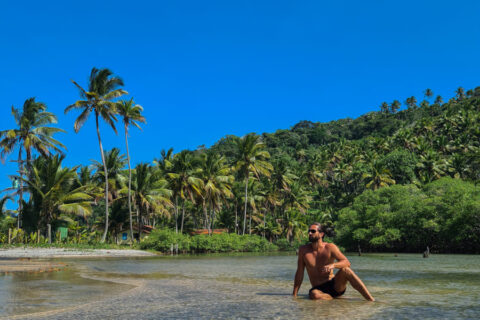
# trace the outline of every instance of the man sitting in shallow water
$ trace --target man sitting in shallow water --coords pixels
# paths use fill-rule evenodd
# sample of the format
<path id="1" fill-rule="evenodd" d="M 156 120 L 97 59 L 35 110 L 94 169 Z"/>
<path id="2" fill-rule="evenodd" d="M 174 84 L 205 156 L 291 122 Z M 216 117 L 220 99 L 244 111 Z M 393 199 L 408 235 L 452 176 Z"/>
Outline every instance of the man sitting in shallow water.
<path id="1" fill-rule="evenodd" d="M 338 297 L 344 294 L 348 282 L 366 299 L 370 301 L 375 301 L 364 284 L 356 274 L 350 268 L 350 262 L 341 252 L 335 244 L 322 242 L 326 232 L 320 223 L 315 222 L 310 226 L 308 231 L 310 243 L 299 248 L 298 259 L 298 265 L 294 282 L 293 296 L 296 297 L 304 277 L 304 269 L 306 268 L 312 287 L 309 292 L 310 299 L 319 300 L 330 300 Z M 340 270 L 334 275 L 333 269 L 336 268 Z"/>

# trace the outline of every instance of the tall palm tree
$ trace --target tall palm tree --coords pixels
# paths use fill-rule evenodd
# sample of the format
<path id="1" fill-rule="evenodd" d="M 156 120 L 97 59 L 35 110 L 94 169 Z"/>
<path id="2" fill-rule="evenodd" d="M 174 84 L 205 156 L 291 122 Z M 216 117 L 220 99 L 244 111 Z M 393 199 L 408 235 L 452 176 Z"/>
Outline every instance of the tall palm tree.
<path id="1" fill-rule="evenodd" d="M 429 88 L 427 88 L 424 92 L 424 96 L 428 99 L 434 96 L 434 95 L 433 91 Z"/>
<path id="2" fill-rule="evenodd" d="M 464 100 L 466 97 L 465 91 L 463 87 L 460 87 L 455 91 L 456 95 L 456 99 L 459 101 Z"/>
<path id="3" fill-rule="evenodd" d="M 293 182 L 289 190 L 284 192 L 284 195 L 282 203 L 284 230 L 286 233 L 287 240 L 291 240 L 291 239 L 295 234 L 295 230 L 301 229 L 298 218 L 300 213 L 304 214 L 309 207 L 309 203 L 311 200 L 309 193 L 304 189 L 302 185 L 297 182 Z"/>
<path id="4" fill-rule="evenodd" d="M 251 234 L 252 228 L 252 218 L 255 213 L 259 213 L 265 201 L 265 192 L 262 187 L 263 187 L 261 183 L 256 179 L 249 179 L 249 191 L 250 189 L 248 200 L 247 198 L 247 203 L 251 210 L 251 212 L 249 215 L 249 229 L 248 233 Z M 259 222 L 260 221 L 258 217 L 255 217 L 255 221 Z"/>
<path id="5" fill-rule="evenodd" d="M 440 105 L 443 103 L 443 99 L 440 95 L 436 95 L 438 96 L 436 97 L 434 103 Z"/>
<path id="6" fill-rule="evenodd" d="M 128 129 L 131 124 L 141 130 L 141 128 L 138 122 L 146 123 L 146 120 L 141 114 L 143 107 L 134 103 L 133 98 L 128 101 L 122 100 L 116 104 L 117 112 L 123 119 L 125 134 L 125 139 L 127 154 L 128 168 L 129 172 L 128 191 L 128 199 L 129 221 L 130 225 L 131 241 L 133 241 L 133 226 L 132 222 L 131 199 L 131 166 L 129 150 L 128 143 Z"/>
<path id="7" fill-rule="evenodd" d="M 412 97 L 407 98 L 405 102 L 408 107 L 408 109 L 416 109 L 417 107 L 417 98 L 416 100 L 415 96 L 410 96 Z"/>
<path id="8" fill-rule="evenodd" d="M 175 212 L 175 218 L 176 232 L 178 232 L 178 200 L 182 200 L 182 206 L 185 206 L 185 201 L 189 199 L 193 203 L 195 203 L 195 196 L 201 196 L 202 180 L 198 176 L 201 170 L 198 166 L 198 157 L 197 159 L 192 151 L 184 150 L 173 157 L 172 166 L 167 175 L 173 193 Z"/>
<path id="9" fill-rule="evenodd" d="M 234 179 L 230 168 L 226 163 L 225 158 L 213 152 L 202 153 L 200 157 L 200 164 L 201 170 L 200 175 L 203 181 L 202 188 L 201 187 L 202 192 L 204 215 L 206 225 L 209 231 L 213 228 L 215 217 L 215 212 L 220 209 L 221 205 L 226 202 L 226 199 L 234 196 L 231 190 Z M 207 213 L 207 207 L 211 209 L 210 218 Z M 183 214 L 182 216 L 182 229 L 183 227 Z"/>
<path id="10" fill-rule="evenodd" d="M 235 162 L 235 168 L 243 178 L 245 182 L 245 196 L 244 215 L 243 234 L 245 234 L 246 224 L 248 193 L 248 180 L 251 172 L 258 180 L 261 175 L 270 176 L 270 173 L 273 169 L 272 165 L 268 162 L 270 155 L 265 149 L 265 144 L 259 141 L 259 137 L 253 133 L 251 133 L 241 138 L 237 138 L 235 141 L 236 149 Z"/>
<path id="11" fill-rule="evenodd" d="M 108 69 L 98 69 L 94 67 L 91 72 L 88 85 L 88 91 L 83 88 L 76 82 L 72 80 L 72 82 L 79 90 L 80 95 L 83 100 L 79 100 L 65 109 L 65 114 L 74 109 L 82 110 L 74 124 L 74 129 L 77 134 L 92 112 L 95 114 L 97 136 L 104 170 L 105 184 L 105 229 L 102 237 L 101 242 L 105 242 L 108 230 L 108 176 L 104 153 L 100 134 L 99 121 L 99 116 L 117 133 L 114 122 L 116 121 L 115 112 L 115 104 L 112 100 L 128 93 L 119 87 L 124 85 L 122 79 L 113 75 L 112 71 Z"/>
<path id="12" fill-rule="evenodd" d="M 24 169 L 22 157 L 22 150 L 25 149 L 26 153 L 26 162 L 28 167 L 32 158 L 32 150 L 35 150 L 43 156 L 48 156 L 51 150 L 61 153 L 61 148 L 66 149 L 65 146 L 53 138 L 54 133 L 65 132 L 64 130 L 47 126 L 57 123 L 57 117 L 52 113 L 46 111 L 47 107 L 44 103 L 35 101 L 35 98 L 29 98 L 24 103 L 22 110 L 17 109 L 12 106 L 11 112 L 18 128 L 8 130 L 0 131 L 0 156 L 2 160 L 18 146 L 18 162 L 20 178 L 24 177 Z M 20 179 L 19 196 L 19 206 L 17 224 L 18 228 L 20 228 L 21 213 L 22 209 L 21 207 L 23 199 L 23 180 Z"/>
<path id="13" fill-rule="evenodd" d="M 390 107 L 391 111 L 391 113 L 396 113 L 399 109 L 401 105 L 401 104 L 398 100 L 394 100 L 391 105 Z"/>
<path id="14" fill-rule="evenodd" d="M 380 106 L 380 109 L 382 113 L 388 113 L 389 111 L 389 106 L 387 102 L 382 102 Z"/>

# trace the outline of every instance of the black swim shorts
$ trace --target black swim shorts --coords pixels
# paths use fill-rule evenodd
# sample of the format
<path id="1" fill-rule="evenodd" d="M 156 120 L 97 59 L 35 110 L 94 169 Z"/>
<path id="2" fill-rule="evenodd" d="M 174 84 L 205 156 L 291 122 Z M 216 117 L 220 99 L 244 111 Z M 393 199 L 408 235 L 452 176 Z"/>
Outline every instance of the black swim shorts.
<path id="1" fill-rule="evenodd" d="M 330 295 L 334 298 L 343 295 L 345 292 L 345 290 L 341 291 L 343 292 L 337 292 L 334 287 L 334 282 L 335 278 L 332 278 L 332 279 L 320 285 L 314 287 L 309 290 L 309 295 L 311 292 L 311 291 L 316 289 L 321 291 Z"/>

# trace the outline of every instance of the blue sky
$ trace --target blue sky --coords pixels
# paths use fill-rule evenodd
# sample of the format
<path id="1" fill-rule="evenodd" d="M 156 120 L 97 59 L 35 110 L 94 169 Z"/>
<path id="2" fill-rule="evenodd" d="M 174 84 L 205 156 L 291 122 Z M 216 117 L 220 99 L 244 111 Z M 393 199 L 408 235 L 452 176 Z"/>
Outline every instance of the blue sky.
<path id="1" fill-rule="evenodd" d="M 290 127 L 301 120 L 324 122 L 345 117 L 354 117 L 377 109 L 382 101 L 403 100 L 412 95 L 422 98 L 424 88 L 429 88 L 446 98 L 453 96 L 453 92 L 459 85 L 469 89 L 479 85 L 480 63 L 480 26 L 478 22 L 480 2 L 476 1 L 246 1 L 204 1 L 1 1 L 0 6 L 0 89 L 2 100 L 0 130 L 14 126 L 10 106 L 21 107 L 27 98 L 34 97 L 43 102 L 59 117 L 59 126 L 68 132 L 57 136 L 68 148 L 66 165 L 87 164 L 92 159 L 100 159 L 93 118 L 76 135 L 73 131 L 73 122 L 78 113 L 63 114 L 64 108 L 79 98 L 71 78 L 86 86 L 91 67 L 108 68 L 124 79 L 126 89 L 139 105 L 143 105 L 148 123 L 142 132 L 132 129 L 130 143 L 133 163 L 150 161 L 159 155 L 161 149 L 193 149 L 202 144 L 209 146 L 227 134 L 243 135 L 250 132 L 262 133 Z M 123 130 L 117 136 L 102 123 L 101 128 L 105 148 L 119 147 L 124 150 Z M 7 161 L 16 157 L 14 152 L 0 168 L 0 189 L 10 185 L 7 175 L 15 171 L 15 166 Z"/>

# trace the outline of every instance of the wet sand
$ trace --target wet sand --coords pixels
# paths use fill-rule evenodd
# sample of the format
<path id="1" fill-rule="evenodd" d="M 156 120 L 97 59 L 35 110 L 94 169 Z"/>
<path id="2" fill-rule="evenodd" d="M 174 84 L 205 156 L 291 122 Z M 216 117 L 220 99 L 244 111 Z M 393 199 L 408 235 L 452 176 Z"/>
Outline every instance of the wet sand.
<path id="1" fill-rule="evenodd" d="M 67 265 L 64 263 L 54 263 L 46 261 L 33 261 L 28 258 L 21 258 L 23 259 L 18 259 L 0 260 L 0 272 L 5 274 L 19 272 L 47 272 L 58 271 L 64 269 Z"/>
<path id="2" fill-rule="evenodd" d="M 67 265 L 64 263 L 47 261 L 46 259 L 59 258 L 71 258 L 94 257 L 92 258 L 109 257 L 127 258 L 132 257 L 144 257 L 155 256 L 155 254 L 149 252 L 138 250 L 129 250 L 91 249 L 89 250 L 57 248 L 10 248 L 6 249 L 0 249 L 0 273 L 31 272 L 49 272 L 62 270 Z"/>

